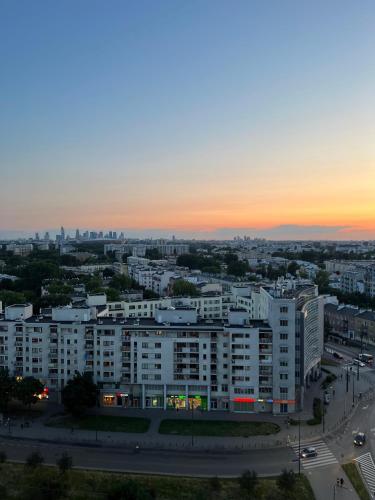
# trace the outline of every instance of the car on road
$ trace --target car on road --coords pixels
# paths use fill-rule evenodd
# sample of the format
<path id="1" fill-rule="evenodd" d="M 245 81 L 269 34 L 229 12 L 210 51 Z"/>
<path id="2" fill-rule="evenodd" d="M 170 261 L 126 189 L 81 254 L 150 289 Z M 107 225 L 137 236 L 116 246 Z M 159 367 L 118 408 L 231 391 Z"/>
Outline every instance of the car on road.
<path id="1" fill-rule="evenodd" d="M 317 456 L 317 452 L 315 448 L 313 447 L 307 447 L 302 450 L 300 454 L 301 458 L 310 458 L 315 457 Z"/>
<path id="2" fill-rule="evenodd" d="M 362 446 L 364 445 L 366 441 L 366 437 L 364 433 L 362 432 L 360 432 L 356 434 L 354 438 L 354 445 L 358 446 Z"/>
<path id="3" fill-rule="evenodd" d="M 364 362 L 363 362 L 358 359 L 353 359 L 352 363 L 354 364 L 352 365 L 357 365 L 361 367 L 365 367 L 366 366 Z"/>
<path id="4" fill-rule="evenodd" d="M 334 356 L 337 360 L 338 359 L 342 360 L 343 358 L 343 357 L 340 353 L 336 352 L 333 352 L 333 358 Z"/>

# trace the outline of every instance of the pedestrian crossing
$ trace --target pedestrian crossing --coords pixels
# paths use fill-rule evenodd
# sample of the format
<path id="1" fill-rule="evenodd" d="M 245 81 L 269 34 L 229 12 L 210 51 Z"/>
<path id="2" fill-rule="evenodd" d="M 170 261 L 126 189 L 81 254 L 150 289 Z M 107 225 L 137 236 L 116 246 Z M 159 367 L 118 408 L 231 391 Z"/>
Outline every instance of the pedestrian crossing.
<path id="1" fill-rule="evenodd" d="M 300 447 L 301 452 L 305 447 L 313 447 L 317 452 L 317 456 L 308 458 L 301 458 L 301 463 L 303 467 L 307 470 L 325 466 L 338 463 L 337 459 L 334 455 L 330 450 L 324 441 L 320 440 L 321 441 L 309 442 L 301 442 Z M 291 446 L 298 459 L 299 453 L 299 447 L 298 443 Z"/>
<path id="2" fill-rule="evenodd" d="M 362 475 L 366 482 L 370 492 L 375 492 L 375 465 L 372 456 L 370 452 L 369 452 L 356 458 L 355 461 L 358 462 Z"/>

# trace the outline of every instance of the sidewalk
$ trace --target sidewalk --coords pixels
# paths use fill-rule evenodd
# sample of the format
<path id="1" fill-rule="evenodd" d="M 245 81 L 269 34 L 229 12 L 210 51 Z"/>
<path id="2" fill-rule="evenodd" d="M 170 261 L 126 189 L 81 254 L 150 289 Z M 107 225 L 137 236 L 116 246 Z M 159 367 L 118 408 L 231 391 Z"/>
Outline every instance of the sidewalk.
<path id="1" fill-rule="evenodd" d="M 326 500 L 330 499 L 341 500 L 359 500 L 359 497 L 353 487 L 349 479 L 339 464 L 334 465 L 316 469 L 312 472 L 307 474 L 307 476 L 313 489 L 316 500 Z M 343 487 L 337 485 L 337 478 L 344 478 L 344 483 Z"/>
<path id="2" fill-rule="evenodd" d="M 298 440 L 298 425 L 287 425 L 285 416 L 275 416 L 268 414 L 255 414 L 231 413 L 219 411 L 203 412 L 198 410 L 194 411 L 194 419 L 211 420 L 252 421 L 264 421 L 279 424 L 281 431 L 277 434 L 268 436 L 230 437 L 189 436 L 165 435 L 157 433 L 162 419 L 192 419 L 191 411 L 126 409 L 122 408 L 98 408 L 94 411 L 100 415 L 109 415 L 150 418 L 151 422 L 149 430 L 142 434 L 119 432 L 109 432 L 81 430 L 73 430 L 65 428 L 48 427 L 44 425 L 50 416 L 62 411 L 62 407 L 53 403 L 48 403 L 46 413 L 32 423 L 30 428 L 21 427 L 22 419 L 13 421 L 11 427 L 0 427 L 0 435 L 28 439 L 34 439 L 53 442 L 64 442 L 96 446 L 131 447 L 138 445 L 145 449 L 190 449 L 208 451 L 235 451 L 281 447 L 285 447 Z M 339 377 L 332 385 L 331 393 L 335 391 L 326 413 L 323 432 L 323 424 L 312 426 L 303 423 L 300 427 L 301 441 L 326 438 L 343 431 L 343 427 L 348 424 L 350 418 L 357 408 L 359 398 L 355 399 L 356 404 L 352 408 L 352 391 L 346 392 L 346 380 Z M 324 379 L 324 376 L 310 387 L 305 403 L 305 409 L 301 413 L 291 416 L 296 419 L 300 416 L 302 421 L 312 418 L 312 404 L 314 397 L 322 397 L 323 390 L 319 387 Z M 355 384 L 363 393 L 362 404 L 370 394 L 365 392 L 369 390 L 369 381 L 362 375 L 360 381 L 355 380 Z M 343 369 L 339 367 L 329 367 L 330 371 L 339 373 Z"/>

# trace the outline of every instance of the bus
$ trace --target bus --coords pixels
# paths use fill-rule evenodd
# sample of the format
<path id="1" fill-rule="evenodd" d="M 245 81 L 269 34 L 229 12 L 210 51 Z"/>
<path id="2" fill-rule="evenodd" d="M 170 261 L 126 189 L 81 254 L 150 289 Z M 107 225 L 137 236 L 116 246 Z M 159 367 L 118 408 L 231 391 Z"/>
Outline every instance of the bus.
<path id="1" fill-rule="evenodd" d="M 358 359 L 367 364 L 373 364 L 373 355 L 365 353 L 363 353 L 358 355 Z"/>

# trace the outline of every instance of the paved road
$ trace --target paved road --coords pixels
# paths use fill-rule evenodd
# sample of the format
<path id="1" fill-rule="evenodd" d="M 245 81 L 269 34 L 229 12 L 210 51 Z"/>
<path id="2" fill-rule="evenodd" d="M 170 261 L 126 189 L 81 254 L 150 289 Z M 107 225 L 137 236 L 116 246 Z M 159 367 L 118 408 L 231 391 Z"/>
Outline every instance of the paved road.
<path id="1" fill-rule="evenodd" d="M 137 453 L 129 449 L 71 446 L 57 444 L 53 445 L 34 441 L 0 438 L 0 448 L 5 451 L 9 459 L 14 460 L 24 461 L 31 451 L 39 450 L 47 463 L 54 464 L 63 451 L 67 451 L 73 458 L 74 465 L 86 468 L 93 468 L 133 472 L 186 475 L 197 476 L 213 476 L 232 477 L 239 476 L 245 469 L 255 469 L 260 475 L 276 475 L 280 473 L 283 467 L 287 467 L 297 471 L 298 467 L 298 462 L 291 448 L 283 448 L 272 450 L 262 450 L 240 453 L 212 453 L 160 451 L 141 451 Z"/>

